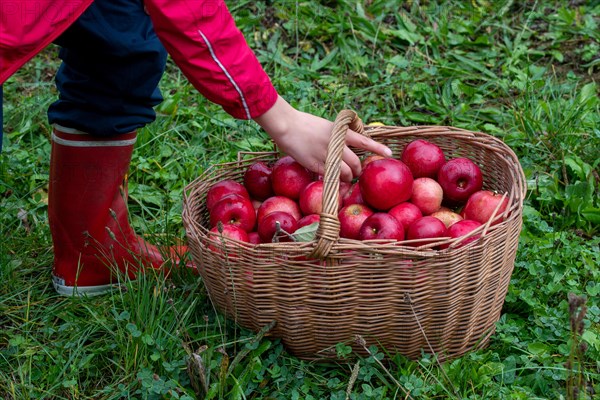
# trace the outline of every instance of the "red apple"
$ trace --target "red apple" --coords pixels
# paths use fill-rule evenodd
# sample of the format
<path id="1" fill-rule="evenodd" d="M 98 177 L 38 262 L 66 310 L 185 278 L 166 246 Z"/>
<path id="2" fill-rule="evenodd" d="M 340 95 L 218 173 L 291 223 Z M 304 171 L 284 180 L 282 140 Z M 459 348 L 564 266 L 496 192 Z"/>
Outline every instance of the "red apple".
<path id="1" fill-rule="evenodd" d="M 261 242 L 260 237 L 257 231 L 253 231 L 253 232 L 248 233 L 248 242 L 252 244 L 260 244 Z"/>
<path id="2" fill-rule="evenodd" d="M 340 223 L 340 237 L 351 239 L 359 239 L 360 229 L 366 219 L 374 213 L 369 207 L 363 204 L 351 204 L 342 208 L 338 214 L 338 219 Z"/>
<path id="3" fill-rule="evenodd" d="M 323 181 L 313 181 L 304 188 L 300 194 L 298 202 L 301 210 L 304 215 L 316 214 L 320 214 L 322 210 Z"/>
<path id="4" fill-rule="evenodd" d="M 506 209 L 508 205 L 508 197 L 504 197 L 503 201 L 503 194 L 498 194 L 491 191 L 481 190 L 471 195 L 468 200 L 463 210 L 463 214 L 464 219 L 474 220 L 484 224 L 486 224 L 498 206 L 498 210 L 496 211 L 494 221 L 491 226 L 495 225 L 501 222 L 504 219 L 500 216 Z"/>
<path id="5" fill-rule="evenodd" d="M 395 206 L 387 212 L 394 217 L 404 226 L 406 230 L 410 224 L 423 216 L 421 210 L 417 206 L 410 202 L 404 202 Z"/>
<path id="6" fill-rule="evenodd" d="M 471 159 L 462 157 L 450 160 L 443 165 L 438 172 L 437 180 L 444 192 L 444 200 L 451 204 L 458 204 L 467 200 L 469 196 L 477 191 L 481 190 L 483 183 L 483 177 L 480 169 Z"/>
<path id="7" fill-rule="evenodd" d="M 463 220 L 463 217 L 459 214 L 447 208 L 442 207 L 441 209 L 429 215 L 431 216 L 440 219 L 444 224 L 447 228 L 451 226 L 455 223 L 459 221 Z"/>
<path id="8" fill-rule="evenodd" d="M 322 206 L 324 183 L 323 181 L 313 181 L 305 187 L 303 191 L 300 194 L 299 201 L 299 205 L 301 210 L 304 215 L 315 214 L 321 214 L 322 210 Z M 342 203 L 341 195 L 340 197 L 338 193 L 338 211 L 341 207 Z"/>
<path id="9" fill-rule="evenodd" d="M 414 178 L 427 177 L 435 179 L 439 170 L 444 164 L 446 161 L 445 156 L 440 147 L 428 141 L 421 139 L 417 139 L 406 145 L 401 155 L 401 161 L 405 163 L 408 166 L 412 173 Z"/>
<path id="10" fill-rule="evenodd" d="M 404 228 L 400 222 L 399 222 L 392 216 L 387 213 L 378 212 L 371 215 L 363 223 L 359 232 L 359 240 L 382 239 L 393 239 L 401 242 L 405 237 Z"/>
<path id="11" fill-rule="evenodd" d="M 385 159 L 385 157 L 377 154 L 371 154 L 362 159 L 361 164 L 361 169 L 364 169 L 370 162 L 381 159 Z"/>
<path id="12" fill-rule="evenodd" d="M 412 196 L 410 201 L 417 206 L 424 215 L 428 215 L 436 211 L 441 207 L 443 196 L 443 189 L 436 180 L 428 177 L 422 177 L 414 180 L 412 188 Z"/>
<path id="13" fill-rule="evenodd" d="M 238 194 L 245 197 L 250 198 L 249 194 L 245 187 L 240 183 L 231 179 L 227 179 L 218 182 L 212 185 L 207 192 L 206 206 L 209 212 L 210 212 L 213 206 L 222 198 L 227 195 L 234 194 Z"/>
<path id="14" fill-rule="evenodd" d="M 237 194 L 231 194 L 224 197 L 214 205 L 209 214 L 209 221 L 211 228 L 216 226 L 218 222 L 222 222 L 224 224 L 229 224 L 236 225 L 248 232 L 252 231 L 256 222 L 256 212 L 251 201 L 247 198 Z"/>
<path id="15" fill-rule="evenodd" d="M 473 220 L 469 220 L 465 219 L 457 222 L 450 226 L 447 230 L 445 236 L 452 238 L 458 238 L 468 234 L 482 225 L 481 223 Z M 482 235 L 475 235 L 467 238 L 461 241 L 459 245 L 456 245 L 456 247 L 460 247 L 478 239 Z M 444 249 L 449 247 L 451 243 L 447 243 L 449 244 L 440 245 L 440 248 Z"/>
<path id="16" fill-rule="evenodd" d="M 342 206 L 345 206 L 353 204 L 365 204 L 364 200 L 361 194 L 360 188 L 358 183 L 354 183 L 343 197 L 342 200 Z"/>
<path id="17" fill-rule="evenodd" d="M 339 184 L 339 194 L 342 199 L 343 199 L 350 189 L 352 184 L 348 182 L 340 181 Z"/>
<path id="18" fill-rule="evenodd" d="M 388 210 L 400 203 L 406 201 L 411 197 L 413 180 L 412 174 L 409 168 L 399 160 L 388 158 L 373 161 L 368 164 L 362 172 L 358 181 L 362 196 L 368 205 L 379 210 Z"/>
<path id="19" fill-rule="evenodd" d="M 284 196 L 297 201 L 302 191 L 307 185 L 313 181 L 311 172 L 296 161 L 290 156 L 284 156 L 275 162 L 272 168 L 272 173 L 271 177 L 273 190 L 277 196 Z"/>
<path id="20" fill-rule="evenodd" d="M 280 228 L 290 234 L 294 233 L 297 228 L 297 220 L 289 213 L 279 211 L 275 211 L 265 216 L 258 224 L 258 231 L 260 238 L 263 243 L 271 243 L 275 234 L 277 231 L 277 221 L 280 225 Z M 292 240 L 288 237 L 283 235 L 278 238 L 281 243 Z"/>
<path id="21" fill-rule="evenodd" d="M 320 222 L 320 215 L 318 214 L 311 214 L 303 217 L 297 222 L 297 229 L 299 229 L 302 227 L 310 225 L 314 223 L 316 223 Z"/>
<path id="22" fill-rule="evenodd" d="M 275 211 L 281 211 L 286 212 L 290 214 L 298 221 L 302 216 L 298 203 L 293 200 L 283 196 L 274 196 L 265 200 L 257 210 L 257 218 L 258 224 L 266 215 Z"/>
<path id="23" fill-rule="evenodd" d="M 222 238 L 233 239 L 242 242 L 249 242 L 249 240 L 247 232 L 238 226 L 229 224 L 222 224 L 221 226 L 222 234 L 219 230 L 219 226 L 215 226 L 210 230 L 208 235 L 212 242 L 208 246 L 211 251 L 221 253 L 224 244 L 227 248 L 227 252 L 229 253 L 235 250 L 235 246 L 232 244 L 228 245 L 227 241 Z"/>
<path id="24" fill-rule="evenodd" d="M 411 224 L 408 228 L 406 236 L 407 240 L 422 239 L 435 239 L 429 241 L 422 241 L 415 243 L 410 243 L 411 246 L 419 246 L 435 242 L 437 238 L 445 237 L 446 228 L 443 222 L 434 217 L 428 216 L 424 216 Z"/>
<path id="25" fill-rule="evenodd" d="M 249 166 L 246 170 L 243 177 L 244 185 L 251 197 L 261 201 L 273 196 L 274 194 L 271 182 L 271 177 L 272 171 L 270 167 L 262 161 L 258 161 Z"/>

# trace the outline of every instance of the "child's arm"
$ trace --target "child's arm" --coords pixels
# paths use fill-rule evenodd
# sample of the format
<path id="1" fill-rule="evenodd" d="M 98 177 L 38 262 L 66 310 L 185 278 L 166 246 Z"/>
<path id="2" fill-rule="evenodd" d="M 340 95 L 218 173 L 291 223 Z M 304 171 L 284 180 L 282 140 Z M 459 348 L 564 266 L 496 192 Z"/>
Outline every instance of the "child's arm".
<path id="1" fill-rule="evenodd" d="M 283 99 L 279 97 L 274 106 L 264 114 L 254 119 L 273 139 L 282 151 L 289 155 L 314 172 L 323 173 L 329 139 L 333 126 L 332 122 L 314 115 L 296 110 Z M 374 141 L 356 132 L 349 130 L 346 135 L 346 144 L 374 152 L 386 156 L 391 156 L 391 150 L 382 144 Z M 345 181 L 349 181 L 360 173 L 361 166 L 360 161 L 356 154 L 345 146 L 342 157 L 341 178 Z"/>
<path id="2" fill-rule="evenodd" d="M 316 172 L 323 172 L 329 138 L 333 124 L 325 119 L 296 110 L 278 95 L 270 80 L 237 27 L 223 0 L 204 1 L 200 0 L 179 1 L 169 0 L 145 0 L 145 5 L 152 19 L 156 32 L 171 56 L 191 83 L 209 100 L 221 105 L 232 116 L 242 119 L 253 119 L 262 126 L 282 150 L 293 157 L 304 166 Z M 388 148 L 351 131 L 347 138 L 347 144 L 386 155 L 390 154 Z M 343 154 L 342 179 L 347 181 L 360 172 L 359 158 L 347 147 Z"/>
<path id="3" fill-rule="evenodd" d="M 223 0 L 190 0 L 186 1 L 166 0 L 145 0 L 145 6 L 153 22 L 155 30 L 161 41 L 175 62 L 187 78 L 199 92 L 209 100 L 220 105 L 231 115 L 240 119 L 250 119 L 262 114 L 272 107 L 277 98 L 277 93 L 253 52 L 248 46 L 243 35 L 237 27 Z"/>

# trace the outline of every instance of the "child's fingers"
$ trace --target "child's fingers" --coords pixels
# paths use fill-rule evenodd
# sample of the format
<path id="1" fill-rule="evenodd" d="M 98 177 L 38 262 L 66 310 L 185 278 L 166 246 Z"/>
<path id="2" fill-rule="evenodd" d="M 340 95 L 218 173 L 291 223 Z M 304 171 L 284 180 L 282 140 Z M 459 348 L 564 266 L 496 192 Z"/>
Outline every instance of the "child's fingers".
<path id="1" fill-rule="evenodd" d="M 351 168 L 344 162 L 341 163 L 340 174 L 340 179 L 345 182 L 351 182 L 354 176 L 355 176 Z"/>
<path id="2" fill-rule="evenodd" d="M 357 177 L 361 171 L 361 163 L 359 157 L 349 148 L 346 145 L 343 150 L 342 157 L 342 161 L 346 164 L 347 168 L 342 176 L 342 180 L 349 182 L 351 181 L 353 177 Z"/>
<path id="3" fill-rule="evenodd" d="M 386 157 L 392 157 L 392 150 L 388 147 L 365 136 L 351 130 L 348 130 L 346 137 L 346 143 L 351 146 L 376 153 Z"/>

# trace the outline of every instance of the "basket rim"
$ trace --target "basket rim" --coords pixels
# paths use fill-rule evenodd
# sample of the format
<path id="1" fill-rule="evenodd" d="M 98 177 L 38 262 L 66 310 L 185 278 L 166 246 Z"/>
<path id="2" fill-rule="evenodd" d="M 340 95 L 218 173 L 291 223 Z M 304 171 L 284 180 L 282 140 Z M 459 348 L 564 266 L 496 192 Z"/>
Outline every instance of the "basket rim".
<path id="1" fill-rule="evenodd" d="M 367 125 L 364 128 L 365 134 L 373 139 L 389 134 L 390 131 L 397 132 L 398 136 L 452 136 L 457 134 L 464 139 L 483 139 L 502 148 L 516 164 L 519 180 L 522 184 L 520 193 L 523 198 L 526 196 L 527 191 L 525 174 L 519 162 L 518 157 L 510 147 L 498 137 L 479 131 L 474 131 L 447 125 L 419 125 L 403 127 L 398 126 L 384 125 L 371 126 Z M 196 178 L 184 186 L 183 196 L 184 200 L 188 198 L 189 192 L 202 180 L 203 176 L 214 169 L 219 169 L 242 163 L 249 157 L 270 157 L 282 154 L 275 145 L 273 151 L 239 151 L 237 154 L 237 161 L 223 162 L 210 165 Z"/>

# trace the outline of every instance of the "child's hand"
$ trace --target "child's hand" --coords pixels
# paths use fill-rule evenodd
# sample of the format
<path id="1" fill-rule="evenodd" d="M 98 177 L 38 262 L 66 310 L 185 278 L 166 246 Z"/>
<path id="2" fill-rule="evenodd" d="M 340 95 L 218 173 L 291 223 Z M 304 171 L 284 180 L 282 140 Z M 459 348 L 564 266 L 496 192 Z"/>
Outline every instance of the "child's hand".
<path id="1" fill-rule="evenodd" d="M 329 141 L 333 125 L 331 121 L 306 113 L 296 110 L 280 96 L 274 106 L 255 120 L 269 135 L 284 153 L 291 156 L 302 165 L 316 173 L 323 174 Z M 388 157 L 392 154 L 391 150 L 386 146 L 351 130 L 346 135 L 346 146 L 343 151 L 341 169 L 341 179 L 348 182 L 360 174 L 361 168 L 360 159 L 347 145 L 370 151 Z"/>

